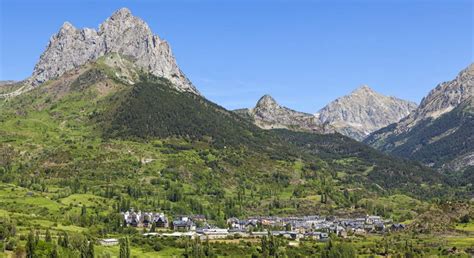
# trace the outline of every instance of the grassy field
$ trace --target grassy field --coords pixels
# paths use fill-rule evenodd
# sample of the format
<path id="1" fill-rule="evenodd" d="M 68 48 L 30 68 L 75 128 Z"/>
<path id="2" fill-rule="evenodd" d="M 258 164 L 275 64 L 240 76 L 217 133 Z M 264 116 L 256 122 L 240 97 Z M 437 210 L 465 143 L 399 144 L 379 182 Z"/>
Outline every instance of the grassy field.
<path id="1" fill-rule="evenodd" d="M 142 257 L 146 258 L 161 257 L 180 257 L 182 253 L 182 250 L 174 248 L 170 248 L 168 247 L 158 252 L 147 252 L 141 249 L 136 247 L 132 247 L 131 250 L 131 257 Z M 119 257 L 119 246 L 97 246 L 95 250 L 96 250 L 96 253 L 97 257 Z"/>
<path id="2" fill-rule="evenodd" d="M 474 234 L 474 221 L 470 221 L 469 223 L 460 223 L 456 224 L 455 228 L 458 230 L 468 232 L 472 234 Z"/>

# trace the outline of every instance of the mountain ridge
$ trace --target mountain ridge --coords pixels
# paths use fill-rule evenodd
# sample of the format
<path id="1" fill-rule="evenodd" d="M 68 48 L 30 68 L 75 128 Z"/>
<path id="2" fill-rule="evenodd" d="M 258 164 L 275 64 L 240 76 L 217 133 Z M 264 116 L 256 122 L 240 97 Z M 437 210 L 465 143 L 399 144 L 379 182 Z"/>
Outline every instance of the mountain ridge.
<path id="1" fill-rule="evenodd" d="M 307 131 L 321 133 L 326 133 L 331 129 L 321 124 L 318 123 L 312 114 L 301 112 L 282 106 L 272 97 L 268 94 L 264 94 L 257 102 L 254 108 L 248 109 L 243 109 L 235 110 L 234 112 L 251 119 L 257 126 L 263 129 L 290 129 L 300 131 Z"/>
<path id="2" fill-rule="evenodd" d="M 362 85 L 354 90 L 349 94 L 336 99 L 325 106 L 315 114 L 321 123 L 327 123 L 335 127 L 337 131 L 358 140 L 362 140 L 372 132 L 376 130 L 398 121 L 409 114 L 416 106 L 415 103 L 397 98 L 380 94 L 376 92 L 367 85 Z"/>
<path id="3" fill-rule="evenodd" d="M 398 121 L 409 113 L 417 104 L 393 97 L 388 97 L 377 93 L 365 84 L 353 90 L 350 94 L 339 98 L 331 102 L 314 115 L 307 113 L 296 111 L 287 107 L 282 106 L 275 101 L 270 95 L 266 94 L 260 98 L 254 108 L 234 110 L 238 113 L 250 119 L 259 127 L 265 129 L 275 129 L 282 128 L 300 131 L 309 131 L 319 133 L 332 133 L 337 132 L 360 141 L 370 133 L 387 125 Z"/>
<path id="4" fill-rule="evenodd" d="M 142 69 L 148 71 L 153 75 L 169 79 L 179 91 L 187 91 L 196 94 L 201 94 L 179 68 L 167 42 L 153 33 L 146 22 L 132 14 L 128 8 L 121 8 L 100 24 L 98 30 L 89 28 L 77 29 L 70 22 L 65 22 L 56 34 L 52 36 L 46 49 L 35 66 L 32 75 L 25 82 L 23 87 L 10 95 L 14 96 L 38 86 L 49 80 L 57 78 L 66 72 L 95 60 L 109 53 L 117 53 L 133 59 L 135 64 Z"/>
<path id="5" fill-rule="evenodd" d="M 473 105 L 474 95 L 474 63 L 460 72 L 453 80 L 445 82 L 439 84 L 424 97 L 418 108 L 411 114 L 397 123 L 389 126 L 373 133 L 364 141 L 380 150 L 400 156 L 415 159 L 434 167 L 461 170 L 469 166 L 474 166 L 474 149 L 470 146 L 474 145 L 472 128 L 474 127 Z"/>
<path id="6" fill-rule="evenodd" d="M 113 146 L 119 143 L 132 146 L 152 145 L 134 152 L 152 152 L 164 142 L 185 142 L 224 153 L 231 153 L 223 161 L 215 162 L 207 161 L 203 169 L 207 173 L 212 173 L 214 177 L 226 176 L 214 180 L 212 184 L 223 184 L 233 178 L 233 183 L 245 173 L 245 177 L 269 185 L 273 176 L 286 178 L 293 175 L 282 175 L 279 167 L 281 162 L 313 164 L 320 174 L 317 178 L 342 169 L 348 173 L 341 184 L 346 187 L 353 185 L 371 187 L 371 192 L 392 192 L 428 180 L 438 183 L 443 181 L 442 175 L 427 168 L 421 168 L 424 172 L 417 175 L 413 172 L 421 167 L 412 162 L 393 159 L 360 143 L 340 134 L 326 135 L 286 130 L 263 130 L 246 120 L 198 95 L 176 90 L 166 78 L 159 78 L 151 74 L 143 73 L 124 57 L 109 54 L 63 75 L 20 96 L 0 102 L 0 120 L 4 122 L 0 128 L 0 134 L 15 148 L 24 148 L 17 140 L 34 133 L 33 140 L 42 147 L 22 157 L 26 160 L 38 156 L 38 169 L 45 170 L 64 169 L 77 161 L 74 169 L 81 166 L 85 171 L 96 170 L 97 166 L 106 171 L 123 166 L 121 161 L 104 161 L 100 157 L 116 152 Z M 82 158 L 76 159 L 83 149 L 94 153 L 97 147 L 87 147 L 99 143 L 103 148 L 101 154 L 85 155 L 92 162 L 81 163 Z M 196 165 L 193 160 L 191 169 L 175 176 L 189 181 L 190 172 L 195 170 Z M 171 154 L 195 150 L 171 144 L 173 150 L 168 150 Z M 400 169 L 394 169 L 385 165 L 385 159 L 401 164 Z M 139 78 L 130 85 L 127 75 L 139 73 Z M 277 104 L 273 98 L 266 96 L 260 104 Z M 257 154 L 257 161 L 249 171 L 247 161 L 254 159 Z M 82 144 L 80 149 L 70 148 L 70 141 Z M 261 161 L 274 169 L 267 170 L 260 166 Z M 342 192 L 336 191 L 331 198 L 341 198 Z M 51 164 L 53 158 L 55 164 L 64 164 L 55 168 L 50 168 Z M 46 155 L 42 152 L 52 148 L 54 153 Z M 415 196 L 425 196 L 425 193 L 412 191 Z M 287 165 L 290 173 L 294 173 L 293 165 Z M 176 161 L 182 167 L 183 155 Z M 348 164 L 338 163 L 338 159 L 347 160 Z M 43 132 L 45 124 L 49 128 L 47 134 Z M 37 126 L 43 129 L 31 132 Z M 394 182 L 398 182 L 404 182 L 399 187 Z M 269 177 L 271 171 L 278 174 Z M 60 134 L 51 138 L 50 134 Z M 385 173 L 390 173 L 385 177 L 380 175 Z M 160 156 L 166 153 L 154 153 Z M 121 174 L 113 174 L 119 178 Z"/>

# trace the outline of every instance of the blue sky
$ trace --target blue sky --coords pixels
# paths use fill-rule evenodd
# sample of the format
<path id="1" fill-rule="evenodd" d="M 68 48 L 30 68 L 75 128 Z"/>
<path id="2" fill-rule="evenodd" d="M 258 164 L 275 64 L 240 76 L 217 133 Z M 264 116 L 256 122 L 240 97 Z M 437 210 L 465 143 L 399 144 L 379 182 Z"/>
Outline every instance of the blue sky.
<path id="1" fill-rule="evenodd" d="M 173 51 L 181 68 L 206 97 L 229 109 L 252 106 L 265 93 L 271 94 L 281 103 L 291 108 L 313 113 L 330 101 L 351 91 L 362 84 L 367 84 L 379 92 L 418 102 L 439 83 L 454 78 L 456 74 L 474 60 L 473 39 L 473 2 L 469 0 L 421 1 L 396 0 L 298 1 L 150 1 L 113 1 L 109 0 L 83 1 L 48 1 L 0 0 L 0 80 L 11 79 L 20 80 L 30 75 L 35 64 L 51 36 L 56 33 L 65 20 L 77 27 L 96 27 L 119 7 L 127 7 L 136 15 L 145 20 L 156 34 L 170 42 Z"/>

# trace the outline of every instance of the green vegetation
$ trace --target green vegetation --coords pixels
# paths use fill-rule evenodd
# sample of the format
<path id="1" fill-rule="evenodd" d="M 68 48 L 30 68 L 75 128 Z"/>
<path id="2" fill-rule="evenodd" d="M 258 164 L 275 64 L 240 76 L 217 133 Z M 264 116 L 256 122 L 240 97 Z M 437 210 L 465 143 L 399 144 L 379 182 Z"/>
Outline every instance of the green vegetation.
<path id="1" fill-rule="evenodd" d="M 120 212 L 130 209 L 165 212 L 171 219 L 178 214 L 203 214 L 214 224 L 225 228 L 227 218 L 257 215 L 276 215 L 335 214 L 346 216 L 371 213 L 400 222 L 412 220 L 440 205 L 454 201 L 466 202 L 465 188 L 450 187 L 442 174 L 413 162 L 389 157 L 341 135 L 321 135 L 280 131 L 261 131 L 250 122 L 200 97 L 174 91 L 167 80 L 142 75 L 141 82 L 131 85 L 123 84 L 103 62 L 84 67 L 80 75 L 60 78 L 19 97 L 0 102 L 0 217 L 2 221 L 2 245 L 9 254 L 42 254 L 61 257 L 91 256 L 142 257 L 205 254 L 209 256 L 261 256 L 266 253 L 275 256 L 279 254 L 293 257 L 323 255 L 330 257 L 358 254 L 384 254 L 378 249 L 369 249 L 359 238 L 338 239 L 330 246 L 313 241 L 303 241 L 295 247 L 286 240 L 268 236 L 265 249 L 259 241 L 230 239 L 224 241 L 192 242 L 182 239 L 152 239 L 143 237 L 137 229 L 123 226 Z M 120 246 L 98 246 L 96 240 L 110 237 L 122 239 Z M 469 241 L 462 235 L 450 241 L 464 248 Z M 463 211 L 449 221 L 452 225 L 469 211 Z M 400 235 L 400 242 L 413 236 Z M 417 243 L 413 248 L 429 248 Z"/>
<path id="2" fill-rule="evenodd" d="M 472 137 L 472 132 L 474 125 L 473 99 L 469 99 L 451 111 L 435 119 L 428 119 L 419 123 L 409 131 L 404 133 L 391 135 L 384 139 L 379 141 L 374 137 L 370 137 L 365 141 L 379 149 L 398 156 L 420 161 L 437 168 L 443 168 L 443 165 L 454 161 L 456 163 L 455 159 L 474 151 L 474 137 Z M 461 184 L 474 184 L 472 173 L 466 173 L 467 178 L 460 174 L 453 174 L 459 180 Z M 382 134 L 392 131 L 395 125 L 379 130 L 375 135 Z M 472 186 L 470 190 L 472 196 Z"/>

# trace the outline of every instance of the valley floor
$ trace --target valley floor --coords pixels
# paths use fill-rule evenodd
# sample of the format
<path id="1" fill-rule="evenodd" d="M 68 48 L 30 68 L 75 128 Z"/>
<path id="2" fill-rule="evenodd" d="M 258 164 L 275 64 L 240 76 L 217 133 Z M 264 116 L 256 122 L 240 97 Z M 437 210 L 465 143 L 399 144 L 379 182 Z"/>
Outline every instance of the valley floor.
<path id="1" fill-rule="evenodd" d="M 8 221 L 16 220 L 15 237 L 19 240 L 13 244 L 17 247 L 12 249 L 7 240 L 2 243 L 4 251 L 2 257 L 17 257 L 14 253 L 21 254 L 25 250 L 19 247 L 27 245 L 27 238 L 31 228 L 40 233 L 38 237 L 43 238 L 47 229 L 52 234 L 52 242 L 56 242 L 63 232 L 68 233 L 71 246 L 76 245 L 75 241 L 81 241 L 81 237 L 86 236 L 97 244 L 94 248 L 96 257 L 119 257 L 120 246 L 103 246 L 98 243 L 101 238 L 121 238 L 126 236 L 130 238 L 131 257 L 178 257 L 187 253 L 191 254 L 194 249 L 205 250 L 212 249 L 212 256 L 220 257 L 224 256 L 241 257 L 262 256 L 262 240 L 254 238 L 240 238 L 231 236 L 225 239 L 203 240 L 199 243 L 181 238 L 157 237 L 144 237 L 142 232 L 138 230 L 131 230 L 120 233 L 102 233 L 93 223 L 81 226 L 80 220 L 76 223 L 64 223 L 64 217 L 73 216 L 74 213 L 80 214 L 83 207 L 90 207 L 101 204 L 106 200 L 102 197 L 91 194 L 73 194 L 57 199 L 42 193 L 7 184 L 0 184 L 0 214 L 2 231 Z M 394 257 L 410 253 L 416 256 L 445 257 L 451 256 L 466 257 L 472 256 L 474 244 L 474 220 L 466 223 L 457 223 L 453 230 L 442 233 L 414 233 L 408 230 L 383 234 L 370 234 L 363 236 L 349 236 L 344 239 L 331 234 L 332 243 L 301 239 L 297 241 L 276 237 L 269 237 L 267 241 L 274 241 L 278 247 L 277 251 L 289 257 L 335 257 L 333 256 L 322 256 L 329 245 L 340 246 L 341 250 L 345 248 L 359 257 L 381 257 L 387 254 Z M 60 247 L 58 251 L 71 257 L 80 256 L 76 251 L 70 251 Z M 51 214 L 46 216 L 41 214 Z"/>

